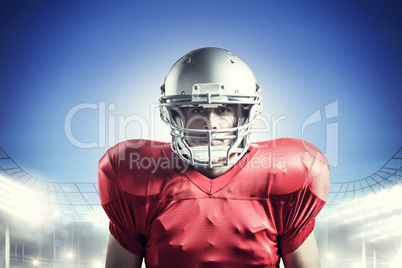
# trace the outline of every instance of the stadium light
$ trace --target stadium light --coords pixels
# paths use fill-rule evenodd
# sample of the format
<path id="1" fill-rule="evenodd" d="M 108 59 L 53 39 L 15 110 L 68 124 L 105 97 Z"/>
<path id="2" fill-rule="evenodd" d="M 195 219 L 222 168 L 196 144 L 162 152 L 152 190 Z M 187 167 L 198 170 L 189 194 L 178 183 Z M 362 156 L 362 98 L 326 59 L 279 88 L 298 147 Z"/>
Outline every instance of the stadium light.
<path id="1" fill-rule="evenodd" d="M 94 268 L 103 268 L 102 262 L 100 261 L 94 261 L 93 265 L 91 266 Z"/>
<path id="2" fill-rule="evenodd" d="M 402 185 L 398 185 L 390 189 L 383 190 L 377 193 L 370 194 L 362 198 L 353 199 L 352 201 L 344 203 L 340 206 L 341 208 L 338 213 L 334 213 L 330 218 L 337 219 L 348 219 L 345 223 L 349 223 L 359 221 L 363 221 L 369 218 L 377 217 L 380 214 L 389 214 L 402 209 L 402 204 L 400 201 L 400 196 L 402 196 Z"/>
<path id="3" fill-rule="evenodd" d="M 355 238 L 362 237 L 372 241 L 394 237 L 402 236 L 402 230 L 400 227 L 402 220 L 402 202 L 400 202 L 400 198 L 402 195 L 402 185 L 397 185 L 392 188 L 383 190 L 379 192 L 368 195 L 362 198 L 355 199 L 349 202 L 342 203 L 338 212 L 331 215 L 329 219 L 347 219 L 342 222 L 349 225 L 354 224 L 359 224 L 360 234 L 353 237 Z"/>
<path id="4" fill-rule="evenodd" d="M 383 219 L 378 220 L 364 226 L 364 230 L 361 234 L 361 236 L 369 238 L 370 236 L 371 240 L 390 238 L 388 237 L 393 237 L 402 236 L 402 229 L 400 228 L 402 220 L 402 215 L 394 215 L 396 216 L 387 217 Z"/>
<path id="5" fill-rule="evenodd" d="M 10 180 L 11 179 L 1 176 L 0 177 L 0 209 L 20 218 L 31 221 L 40 221 L 44 213 L 43 209 L 45 204 L 42 197 L 39 192 L 18 182 Z"/>
<path id="6" fill-rule="evenodd" d="M 402 251 L 398 251 L 400 252 L 392 259 L 389 267 L 392 268 L 400 268 L 402 263 Z"/>
<path id="7" fill-rule="evenodd" d="M 95 226 L 106 226 L 109 224 L 109 220 L 106 214 L 103 210 L 98 210 L 94 212 L 88 217 L 88 220 L 92 222 Z"/>
<path id="8" fill-rule="evenodd" d="M 70 252 L 67 254 L 67 258 L 71 260 L 72 260 L 74 256 L 72 252 Z"/>
<path id="9" fill-rule="evenodd" d="M 60 211 L 56 210 L 57 211 L 53 211 L 53 217 L 57 218 L 58 217 L 60 216 Z"/>

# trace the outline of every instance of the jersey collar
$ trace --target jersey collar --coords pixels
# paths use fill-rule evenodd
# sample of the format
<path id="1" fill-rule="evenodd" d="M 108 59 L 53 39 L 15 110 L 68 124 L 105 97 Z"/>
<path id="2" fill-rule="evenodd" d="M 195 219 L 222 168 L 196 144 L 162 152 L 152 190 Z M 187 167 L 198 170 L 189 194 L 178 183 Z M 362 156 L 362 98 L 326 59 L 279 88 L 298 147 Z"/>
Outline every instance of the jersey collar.
<path id="1" fill-rule="evenodd" d="M 239 173 L 246 167 L 248 163 L 253 157 L 258 150 L 258 145 L 252 143 L 249 148 L 249 153 L 243 156 L 238 163 L 233 166 L 230 170 L 218 177 L 211 179 L 207 177 L 200 173 L 191 166 L 184 174 L 188 179 L 204 192 L 210 194 L 214 194 L 216 193 L 228 185 L 232 181 L 236 178 Z"/>

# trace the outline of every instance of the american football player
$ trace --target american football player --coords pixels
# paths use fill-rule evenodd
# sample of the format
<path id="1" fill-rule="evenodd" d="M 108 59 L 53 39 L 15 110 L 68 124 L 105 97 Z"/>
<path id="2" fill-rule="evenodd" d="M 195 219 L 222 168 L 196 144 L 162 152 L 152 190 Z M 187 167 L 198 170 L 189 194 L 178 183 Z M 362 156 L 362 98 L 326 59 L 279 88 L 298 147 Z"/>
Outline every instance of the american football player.
<path id="1" fill-rule="evenodd" d="M 130 140 L 120 143 L 107 151 L 100 161 L 98 174 L 101 203 L 110 220 L 110 235 L 105 267 L 140 267 L 144 257 L 147 267 L 279 267 L 281 257 L 286 267 L 320 267 L 319 255 L 313 231 L 316 217 L 326 201 L 329 185 L 329 168 L 325 157 L 318 148 L 304 141 L 289 138 L 253 143 L 249 140 L 253 123 L 261 116 L 262 107 L 261 90 L 249 66 L 235 54 L 221 48 L 202 48 L 188 53 L 177 61 L 170 70 L 161 88 L 160 109 L 161 119 L 170 126 L 172 141 L 168 143 L 146 140 Z"/>

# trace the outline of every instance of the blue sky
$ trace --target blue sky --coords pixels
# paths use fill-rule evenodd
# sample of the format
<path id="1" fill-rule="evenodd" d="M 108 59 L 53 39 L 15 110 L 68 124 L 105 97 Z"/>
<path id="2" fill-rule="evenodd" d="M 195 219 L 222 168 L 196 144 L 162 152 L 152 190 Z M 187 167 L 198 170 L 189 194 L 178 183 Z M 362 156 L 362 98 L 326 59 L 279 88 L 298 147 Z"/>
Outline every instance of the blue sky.
<path id="1" fill-rule="evenodd" d="M 183 55 L 194 49 L 207 46 L 222 47 L 235 53 L 249 64 L 261 85 L 264 104 L 264 118 L 273 125 L 273 115 L 277 120 L 277 131 L 258 135 L 258 139 L 270 139 L 274 136 L 303 138 L 315 144 L 323 151 L 338 152 L 331 156 L 332 181 L 356 180 L 375 172 L 401 147 L 402 133 L 401 107 L 402 71 L 402 4 L 395 1 L 141 1 L 121 2 L 84 1 L 10 1 L 0 3 L 0 145 L 23 169 L 40 178 L 53 181 L 86 182 L 96 181 L 97 163 L 106 150 L 121 138 L 155 138 L 166 141 L 167 126 L 162 126 L 154 112 L 159 96 L 159 88 L 172 64 Z M 78 110 L 71 119 L 71 132 L 76 141 L 98 144 L 93 148 L 78 148 L 66 135 L 65 121 L 74 109 Z M 306 124 L 319 109 L 324 119 L 313 124 Z M 338 127 L 336 140 L 332 134 L 327 142 L 327 127 Z M 333 118 L 326 119 L 324 111 L 327 105 L 327 115 L 332 112 Z"/>

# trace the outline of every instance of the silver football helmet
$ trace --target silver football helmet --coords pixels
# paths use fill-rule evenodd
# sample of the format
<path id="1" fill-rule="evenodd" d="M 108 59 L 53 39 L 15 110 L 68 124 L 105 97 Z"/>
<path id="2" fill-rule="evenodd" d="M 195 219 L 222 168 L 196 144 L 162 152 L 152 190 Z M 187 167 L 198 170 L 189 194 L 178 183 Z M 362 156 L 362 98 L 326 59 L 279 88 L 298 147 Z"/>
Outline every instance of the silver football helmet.
<path id="1" fill-rule="evenodd" d="M 210 47 L 195 50 L 182 57 L 173 65 L 165 79 L 165 83 L 161 86 L 160 111 L 161 118 L 171 129 L 172 141 L 171 145 L 172 149 L 182 159 L 191 165 L 205 167 L 216 167 L 228 165 L 235 163 L 246 153 L 250 143 L 249 136 L 253 122 L 257 120 L 261 113 L 262 107 L 260 92 L 260 88 L 249 66 L 242 60 L 231 52 L 223 49 Z M 187 107 L 215 108 L 236 103 L 241 111 L 236 127 L 224 129 L 190 129 L 185 126 L 185 120 L 181 109 Z M 229 146 L 213 146 L 215 140 L 224 140 L 230 140 Z M 203 141 L 204 146 L 191 146 L 194 140 Z"/>

